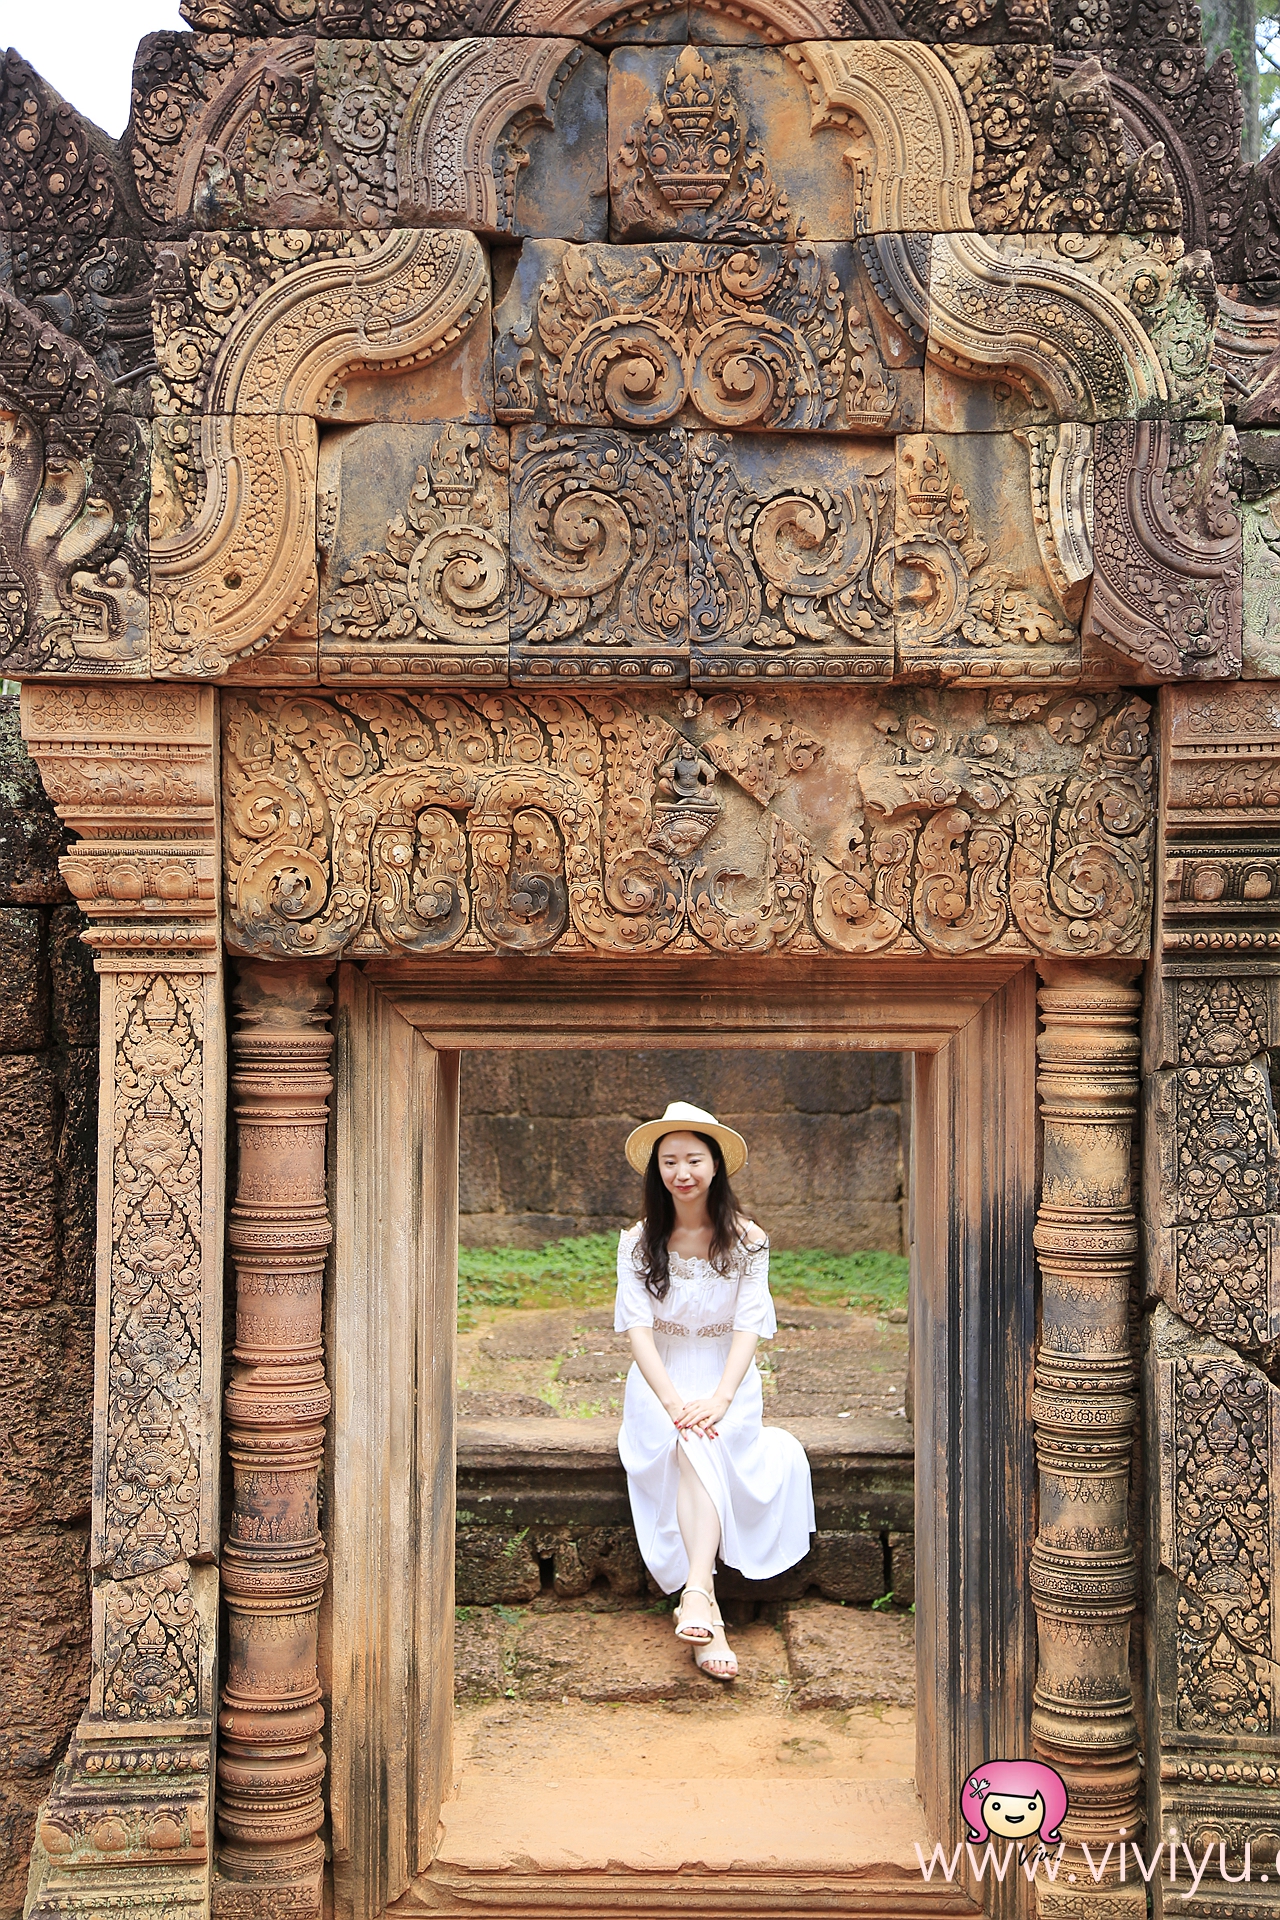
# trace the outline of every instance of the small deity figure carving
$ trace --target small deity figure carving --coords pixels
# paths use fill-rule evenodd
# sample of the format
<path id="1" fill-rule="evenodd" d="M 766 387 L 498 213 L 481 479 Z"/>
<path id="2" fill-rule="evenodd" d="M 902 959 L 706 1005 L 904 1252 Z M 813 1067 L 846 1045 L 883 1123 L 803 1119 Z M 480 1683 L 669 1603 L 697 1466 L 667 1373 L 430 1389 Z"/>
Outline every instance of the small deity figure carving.
<path id="1" fill-rule="evenodd" d="M 716 768 L 711 765 L 689 744 L 682 742 L 659 770 L 656 785 L 659 792 L 678 802 L 695 802 L 706 798 L 717 777 Z"/>

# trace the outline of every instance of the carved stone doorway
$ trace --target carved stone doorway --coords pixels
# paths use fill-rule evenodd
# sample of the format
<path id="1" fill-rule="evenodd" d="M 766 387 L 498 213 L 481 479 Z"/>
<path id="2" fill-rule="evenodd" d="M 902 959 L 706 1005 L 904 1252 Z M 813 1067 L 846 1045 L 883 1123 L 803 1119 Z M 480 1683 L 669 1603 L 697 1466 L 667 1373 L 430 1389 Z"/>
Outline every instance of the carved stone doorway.
<path id="1" fill-rule="evenodd" d="M 328 1526 L 333 1570 L 330 1602 L 331 1810 L 336 1914 L 374 1920 L 431 1868 L 439 1808 L 450 1781 L 457 1091 L 459 1054 L 470 1048 L 705 1047 L 901 1049 L 915 1055 L 911 1180 L 917 1532 L 917 1786 L 933 1838 L 961 1837 L 958 1791 L 969 1766 L 1025 1744 L 1035 1666 L 1035 1619 L 1028 1599 L 1035 1496 L 1030 1397 L 1035 1356 L 1036 971 L 1022 960 L 813 963 L 611 963 L 472 961 L 347 964 L 338 972 L 334 1149 L 335 1257 L 328 1326 L 334 1401 Z M 437 1872 L 403 1910 L 548 1911 L 549 1876 L 462 1893 L 455 1907 Z M 831 1887 L 789 1887 L 788 1912 L 830 1911 Z M 748 1874 L 737 1887 L 718 1879 L 708 1912 L 727 1911 L 750 1892 Z M 1021 1896 L 1006 1886 L 991 1910 L 1013 1915 Z M 593 1888 L 599 1911 L 611 1911 L 607 1888 Z M 566 1909 L 586 1896 L 565 1886 Z"/>

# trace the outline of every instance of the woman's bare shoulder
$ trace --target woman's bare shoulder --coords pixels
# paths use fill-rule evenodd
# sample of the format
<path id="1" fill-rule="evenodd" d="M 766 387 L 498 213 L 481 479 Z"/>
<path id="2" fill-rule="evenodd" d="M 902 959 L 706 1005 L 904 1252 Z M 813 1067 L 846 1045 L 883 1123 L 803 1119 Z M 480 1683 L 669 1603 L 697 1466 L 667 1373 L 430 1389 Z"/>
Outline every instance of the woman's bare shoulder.
<path id="1" fill-rule="evenodd" d="M 753 1221 L 744 1217 L 739 1217 L 738 1228 L 744 1246 L 749 1253 L 759 1252 L 769 1245 L 767 1233 Z"/>
<path id="2" fill-rule="evenodd" d="M 620 1245 L 636 1240 L 642 1231 L 642 1222 L 638 1221 L 628 1227 L 624 1227 L 620 1232 Z"/>

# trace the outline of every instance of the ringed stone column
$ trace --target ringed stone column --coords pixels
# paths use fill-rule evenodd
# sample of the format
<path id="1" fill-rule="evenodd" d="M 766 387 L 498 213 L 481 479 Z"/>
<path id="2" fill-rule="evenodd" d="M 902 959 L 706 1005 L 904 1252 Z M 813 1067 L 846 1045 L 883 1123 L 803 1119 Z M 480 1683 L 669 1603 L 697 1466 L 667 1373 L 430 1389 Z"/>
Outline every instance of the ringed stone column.
<path id="1" fill-rule="evenodd" d="M 328 1567 L 319 1528 L 319 1479 L 329 1403 L 322 1342 L 322 1287 L 331 1227 L 325 1191 L 325 1152 L 332 1039 L 327 1020 L 331 997 L 327 967 L 241 962 L 237 971 L 230 1089 L 238 1140 L 238 1181 L 227 1234 L 236 1278 L 235 1362 L 225 1398 L 226 1437 L 233 1478 L 232 1506 L 223 1559 L 228 1648 L 219 1727 L 216 1812 L 220 1838 L 214 1912 L 250 1916 L 319 1913 L 323 1867 L 323 1712 L 317 1666 L 319 1609 Z"/>
<path id="2" fill-rule="evenodd" d="M 1132 1191 L 1131 1152 L 1138 1085 L 1140 993 L 1132 986 L 1137 967 L 1038 962 L 1041 979 L 1038 1089 L 1043 1127 L 1043 1186 L 1034 1238 L 1043 1281 L 1042 1325 L 1032 1406 L 1039 1473 L 1040 1521 L 1030 1570 L 1038 1633 L 1038 1667 L 1032 1718 L 1033 1747 L 1066 1781 L 1070 1802 L 1064 1835 L 1091 1847 L 1097 1860 L 1123 1829 L 1131 1839 L 1140 1826 L 1140 1764 L 1129 1667 L 1129 1639 L 1137 1592 L 1136 1558 L 1128 1524 L 1129 1477 L 1137 1404 L 1137 1376 L 1128 1321 L 1129 1290 L 1139 1242 Z M 1097 1897 L 1108 1916 L 1146 1913 L 1143 1887 L 1117 1887 L 1110 1872 Z M 1085 1911 L 1078 1885 L 1039 1887 L 1040 1912 Z"/>

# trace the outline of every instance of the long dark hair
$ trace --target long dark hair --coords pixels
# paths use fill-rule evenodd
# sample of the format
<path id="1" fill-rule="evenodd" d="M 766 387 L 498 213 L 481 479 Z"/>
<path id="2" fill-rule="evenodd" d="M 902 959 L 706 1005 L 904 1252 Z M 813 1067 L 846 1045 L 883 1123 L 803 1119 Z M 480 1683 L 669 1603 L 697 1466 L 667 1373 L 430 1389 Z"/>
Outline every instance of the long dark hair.
<path id="1" fill-rule="evenodd" d="M 674 1199 L 663 1181 L 659 1161 L 660 1138 L 653 1147 L 645 1171 L 641 1231 L 633 1256 L 648 1292 L 659 1301 L 665 1299 L 670 1287 L 668 1242 L 675 1223 Z M 714 1137 L 695 1131 L 695 1137 L 709 1149 L 716 1167 L 707 1193 L 706 1204 L 712 1227 L 709 1262 L 720 1275 L 727 1275 L 733 1253 L 742 1240 L 738 1205 L 728 1179 L 721 1147 Z"/>

